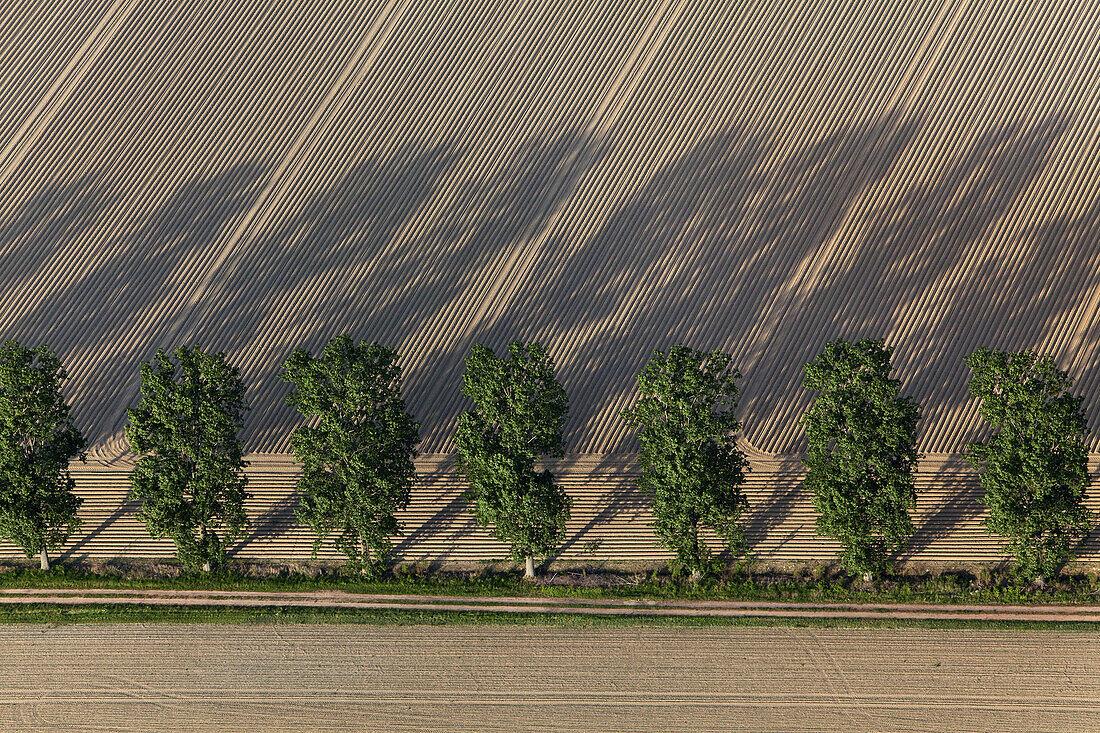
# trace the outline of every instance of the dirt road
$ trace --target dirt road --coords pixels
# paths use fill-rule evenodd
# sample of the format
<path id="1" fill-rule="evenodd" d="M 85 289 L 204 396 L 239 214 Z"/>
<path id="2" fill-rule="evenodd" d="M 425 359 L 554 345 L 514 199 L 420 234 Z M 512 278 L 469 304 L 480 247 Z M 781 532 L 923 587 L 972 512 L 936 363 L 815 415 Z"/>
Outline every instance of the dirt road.
<path id="1" fill-rule="evenodd" d="M 0 626 L 0 730 L 115 730 L 262 730 L 705 731 L 1100 730 L 1100 638 L 1089 632 L 901 629 L 703 628 L 572 629 L 517 627 L 460 627 L 81 625 L 57 627 Z"/>
<path id="2" fill-rule="evenodd" d="M 280 592 L 149 589 L 2 589 L 0 593 L 0 604 L 44 603 L 66 605 L 97 604 L 113 605 L 206 606 L 327 608 L 353 610 L 404 610 L 452 612 L 543 613 L 583 615 L 646 616 L 780 617 L 784 618 L 934 620 L 1068 622 L 1100 623 L 1100 605 L 983 605 L 856 603 L 804 603 L 794 602 L 553 598 L 549 597 L 426 596 L 420 595 L 349 593 L 338 591 Z"/>

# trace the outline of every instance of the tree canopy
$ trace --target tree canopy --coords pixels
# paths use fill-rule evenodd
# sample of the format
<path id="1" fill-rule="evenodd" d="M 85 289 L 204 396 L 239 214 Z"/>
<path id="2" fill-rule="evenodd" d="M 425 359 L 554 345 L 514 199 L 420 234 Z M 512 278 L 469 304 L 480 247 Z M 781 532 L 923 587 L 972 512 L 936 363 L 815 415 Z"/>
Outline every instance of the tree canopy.
<path id="1" fill-rule="evenodd" d="M 419 437 L 418 425 L 407 412 L 401 394 L 401 372 L 396 351 L 376 343 L 354 343 L 348 334 L 331 338 L 319 357 L 299 348 L 286 360 L 281 377 L 295 386 L 286 400 L 313 424 L 297 427 L 291 437 L 292 448 L 304 471 L 297 485 L 301 496 L 297 516 L 317 534 L 314 552 L 331 533 L 336 533 L 335 545 L 348 557 L 351 565 L 374 577 L 388 559 L 392 546 L 390 536 L 400 531 L 395 512 L 408 506 L 415 470 L 413 460 Z"/>
<path id="2" fill-rule="evenodd" d="M 639 397 L 634 405 L 622 411 L 622 416 L 638 434 L 640 472 L 639 487 L 653 498 L 654 529 L 662 546 L 676 553 L 677 561 L 697 578 L 709 569 L 712 553 L 700 537 L 701 528 L 708 527 L 721 537 L 736 556 L 743 551 L 743 531 L 738 519 L 748 503 L 741 490 L 749 467 L 746 459 L 736 445 L 736 435 L 742 426 L 734 414 L 739 393 L 736 381 L 741 375 L 732 365 L 732 357 L 720 351 L 702 352 L 677 344 L 666 353 L 657 350 L 637 378 Z"/>
<path id="3" fill-rule="evenodd" d="M 69 472 L 70 459 L 85 461 L 85 440 L 74 425 L 61 389 L 67 375 L 59 360 L 46 345 L 31 349 L 9 339 L 0 348 L 0 536 L 18 546 L 30 557 L 39 553 L 43 569 L 49 569 L 48 551 L 62 546 L 81 525 L 76 512 L 83 501 L 73 493 L 74 482 Z"/>
<path id="4" fill-rule="evenodd" d="M 806 485 L 812 490 L 818 514 L 817 531 L 840 541 L 842 565 L 852 572 L 866 575 L 884 572 L 889 555 L 902 549 L 915 530 L 909 512 L 915 508 L 916 495 L 913 478 L 919 456 L 916 447 L 916 432 L 921 413 L 920 406 L 908 397 L 900 395 L 900 382 L 889 377 L 892 349 L 879 340 L 865 339 L 852 343 L 842 340 L 830 341 L 820 355 L 804 367 L 804 388 L 819 393 L 810 409 L 802 417 L 808 441 Z"/>
<path id="5" fill-rule="evenodd" d="M 969 388 L 970 395 L 979 400 L 979 413 L 994 429 L 986 441 L 968 444 L 967 458 L 979 471 L 988 513 L 984 522 L 989 531 L 1005 538 L 1005 549 L 1014 555 L 1020 572 L 1033 578 L 1052 577 L 1074 556 L 1074 547 L 1091 529 L 1091 516 L 1084 504 L 1091 481 L 1087 467 L 1089 433 L 1081 397 L 1068 393 L 1072 384 L 1066 372 L 1057 368 L 1052 357 L 1031 351 L 1011 352 L 981 348 L 965 359 L 972 372 Z"/>
<path id="6" fill-rule="evenodd" d="M 175 364 L 163 348 L 157 351 L 153 361 L 141 364 L 141 403 L 128 411 L 127 438 L 139 457 L 132 472 L 130 499 L 142 503 L 139 515 L 154 538 L 168 537 L 176 543 L 178 558 L 188 567 L 202 567 L 205 571 L 224 561 L 228 547 L 243 535 L 249 524 L 243 503 L 252 497 L 245 491 L 247 480 L 241 445 L 237 436 L 247 404 L 238 369 L 228 363 L 223 353 L 208 354 L 197 348 L 178 347 L 174 350 Z"/>
<path id="7" fill-rule="evenodd" d="M 513 558 L 527 561 L 527 576 L 534 575 L 533 557 L 550 555 L 563 537 L 572 502 L 556 483 L 550 470 L 535 471 L 535 462 L 542 456 L 562 457 L 564 453 L 563 430 L 568 407 L 567 395 L 554 376 L 554 364 L 546 348 L 536 342 L 526 344 L 516 341 L 508 345 L 508 358 L 501 358 L 485 345 L 476 344 L 467 358 L 462 391 L 475 405 L 460 416 L 455 440 L 460 470 L 470 485 L 465 499 L 472 504 L 478 525 L 492 528 L 493 536 L 510 545 Z"/>

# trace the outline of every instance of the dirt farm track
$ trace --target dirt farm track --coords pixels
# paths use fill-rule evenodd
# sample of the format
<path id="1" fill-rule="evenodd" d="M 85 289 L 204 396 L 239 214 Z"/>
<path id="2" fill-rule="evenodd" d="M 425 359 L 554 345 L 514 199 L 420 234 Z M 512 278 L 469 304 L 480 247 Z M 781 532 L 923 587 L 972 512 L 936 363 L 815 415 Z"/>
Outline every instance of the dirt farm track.
<path id="1" fill-rule="evenodd" d="M 585 629 L 500 627 L 192 626 L 138 625 L 2 626 L 0 632 L 0 730 L 144 731 L 247 730 L 724 731 L 1100 730 L 1100 646 L 1094 634 L 1078 631 L 1034 631 L 829 628 Z"/>

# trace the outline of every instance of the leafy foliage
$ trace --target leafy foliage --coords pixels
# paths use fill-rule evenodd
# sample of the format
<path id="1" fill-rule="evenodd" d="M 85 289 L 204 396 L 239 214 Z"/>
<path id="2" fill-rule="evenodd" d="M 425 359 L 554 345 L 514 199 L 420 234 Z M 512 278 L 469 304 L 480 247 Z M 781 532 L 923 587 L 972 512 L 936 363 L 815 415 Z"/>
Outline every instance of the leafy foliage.
<path id="1" fill-rule="evenodd" d="M 23 549 L 28 556 L 63 545 L 81 524 L 75 513 L 83 501 L 73 494 L 74 483 L 69 473 L 69 461 L 74 458 L 86 461 L 84 439 L 71 420 L 68 406 L 61 392 L 61 384 L 68 377 L 59 360 L 46 345 L 31 350 L 10 339 L 0 347 L 0 535 Z"/>
<path id="2" fill-rule="evenodd" d="M 487 346 L 475 345 L 467 358 L 462 391 L 476 406 L 460 415 L 456 437 L 459 468 L 470 484 L 465 499 L 473 505 L 478 525 L 492 528 L 493 536 L 510 544 L 514 559 L 549 555 L 562 539 L 572 502 L 556 483 L 550 470 L 535 471 L 534 464 L 541 455 L 564 456 L 563 429 L 568 407 L 567 395 L 554 376 L 554 364 L 546 349 L 538 343 L 523 344 L 517 341 L 509 344 L 509 358 L 499 358 Z"/>
<path id="3" fill-rule="evenodd" d="M 249 524 L 243 503 L 252 496 L 245 491 L 247 479 L 242 470 L 247 466 L 237 434 L 241 426 L 243 412 L 248 409 L 238 369 L 230 365 L 222 353 L 210 355 L 197 348 L 177 347 L 174 352 L 178 367 L 172 363 L 164 349 L 158 349 L 153 361 L 141 363 L 141 402 L 137 408 L 127 410 L 126 435 L 134 452 L 141 454 L 131 475 L 130 500 L 143 502 L 139 515 L 154 538 L 169 537 L 175 542 L 179 559 L 188 567 L 215 565 L 224 561 L 227 547 L 240 538 Z"/>
<path id="4" fill-rule="evenodd" d="M 419 437 L 418 424 L 407 414 L 401 394 L 401 372 L 396 351 L 376 343 L 355 345 L 347 334 L 331 338 L 319 358 L 300 348 L 285 362 L 281 378 L 295 385 L 286 402 L 315 423 L 296 428 L 290 440 L 297 460 L 304 465 L 298 487 L 302 499 L 296 515 L 317 534 L 314 550 L 333 532 L 338 533 L 334 544 L 348 557 L 351 565 L 374 577 L 387 562 L 392 546 L 389 537 L 400 530 L 394 512 L 407 506 L 415 473 L 413 460 Z"/>
<path id="5" fill-rule="evenodd" d="M 738 520 L 747 503 L 741 489 L 748 467 L 746 457 L 736 448 L 736 433 L 742 426 L 732 412 L 736 407 L 739 372 L 731 366 L 732 356 L 716 350 L 706 354 L 678 344 L 665 353 L 657 350 L 637 378 L 640 397 L 635 405 L 622 411 L 622 416 L 639 435 L 640 488 L 654 498 L 654 529 L 662 545 L 675 553 L 680 564 L 697 575 L 709 569 L 710 551 L 699 535 L 701 527 L 709 527 L 725 540 L 735 555 L 743 551 L 743 532 Z"/>
<path id="6" fill-rule="evenodd" d="M 989 510 L 985 522 L 988 530 L 1006 538 L 1005 548 L 1015 556 L 1019 571 L 1031 577 L 1054 577 L 1074 555 L 1073 547 L 1091 531 L 1091 516 L 1084 504 L 1090 480 L 1087 468 L 1088 430 L 1081 397 L 1067 393 L 1072 384 L 1066 372 L 1058 369 L 1050 356 L 1028 351 L 1015 353 L 982 348 L 965 358 L 972 374 L 968 392 L 980 401 L 979 412 L 995 429 L 986 442 L 972 443 L 967 447 L 967 458 L 981 473 L 980 480 L 985 492 L 983 500 Z"/>
<path id="7" fill-rule="evenodd" d="M 818 514 L 817 533 L 834 537 L 842 544 L 841 561 L 845 568 L 854 573 L 879 573 L 885 569 L 888 555 L 901 549 L 915 530 L 908 512 L 915 507 L 916 495 L 912 476 L 919 458 L 915 445 L 920 406 L 907 397 L 900 396 L 899 381 L 889 377 L 892 349 L 879 340 L 865 339 L 855 343 L 839 340 L 828 343 L 823 352 L 805 367 L 804 387 L 819 393 L 812 407 L 802 417 L 808 441 L 806 485 L 812 490 Z"/>

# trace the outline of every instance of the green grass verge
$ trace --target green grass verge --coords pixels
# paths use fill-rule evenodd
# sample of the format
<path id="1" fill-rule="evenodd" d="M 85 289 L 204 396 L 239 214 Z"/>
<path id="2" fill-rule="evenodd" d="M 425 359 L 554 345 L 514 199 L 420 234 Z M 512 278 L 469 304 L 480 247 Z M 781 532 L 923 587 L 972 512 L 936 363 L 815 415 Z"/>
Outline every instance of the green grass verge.
<path id="1" fill-rule="evenodd" d="M 81 588 L 270 591 L 281 592 L 328 590 L 387 594 L 556 597 L 602 599 L 681 599 L 816 602 L 1037 604 L 1060 603 L 1085 605 L 1100 604 L 1100 579 L 1094 574 L 1065 575 L 1045 589 L 1038 589 L 1019 582 L 1008 573 L 983 572 L 980 577 L 962 571 L 886 578 L 871 587 L 839 572 L 824 569 L 815 573 L 732 573 L 694 585 L 667 572 L 604 574 L 620 581 L 607 587 L 527 583 L 517 572 L 432 572 L 415 568 L 399 569 L 374 582 L 336 569 L 325 569 L 315 576 L 287 571 L 264 575 L 229 569 L 208 574 L 186 573 L 170 577 L 139 569 L 130 576 L 117 569 L 102 573 L 60 565 L 47 572 L 19 565 L 0 571 L 0 588 L 77 589 Z"/>
<path id="2" fill-rule="evenodd" d="M 669 628 L 752 627 L 989 629 L 1020 630 L 1068 630 L 1100 633 L 1100 622 L 1018 622 L 961 620 L 853 619 L 821 619 L 766 617 L 662 617 L 617 615 L 611 616 L 533 613 L 447 612 L 405 610 L 317 609 L 273 606 L 260 608 L 121 605 L 92 604 L 77 606 L 59 606 L 47 604 L 0 605 L 0 624 L 44 624 L 48 625 L 136 623 L 221 624 L 344 624 L 378 626 L 528 626 L 570 628 L 625 628 L 646 627 Z"/>

